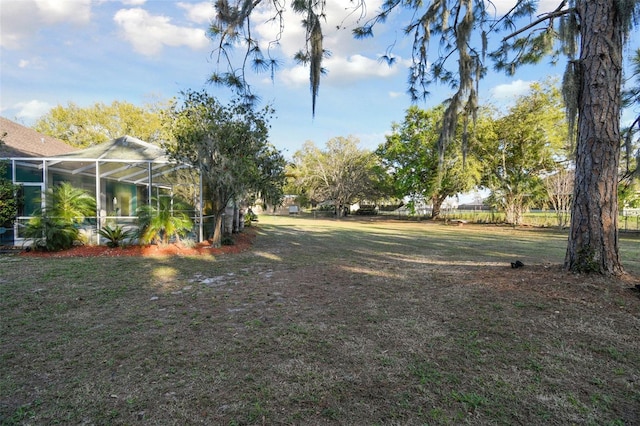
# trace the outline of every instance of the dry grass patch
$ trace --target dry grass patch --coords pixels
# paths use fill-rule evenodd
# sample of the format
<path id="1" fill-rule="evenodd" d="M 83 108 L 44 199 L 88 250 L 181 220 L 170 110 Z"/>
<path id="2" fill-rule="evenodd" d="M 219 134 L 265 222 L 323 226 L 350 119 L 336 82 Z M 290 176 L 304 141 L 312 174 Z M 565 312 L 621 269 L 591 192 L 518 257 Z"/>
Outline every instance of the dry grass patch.
<path id="1" fill-rule="evenodd" d="M 636 282 L 634 273 L 622 281 L 571 275 L 559 270 L 567 236 L 549 231 L 385 221 L 336 221 L 262 216 L 252 251 L 219 257 L 41 259 L 12 256 L 0 257 L 1 362 L 0 367 L 0 418 L 3 424 L 466 424 L 637 424 L 640 420 L 640 297 L 630 289 Z M 637 240 L 623 240 L 623 256 L 632 273 L 636 268 Z M 521 258 L 526 267 L 511 270 L 512 260 Z"/>

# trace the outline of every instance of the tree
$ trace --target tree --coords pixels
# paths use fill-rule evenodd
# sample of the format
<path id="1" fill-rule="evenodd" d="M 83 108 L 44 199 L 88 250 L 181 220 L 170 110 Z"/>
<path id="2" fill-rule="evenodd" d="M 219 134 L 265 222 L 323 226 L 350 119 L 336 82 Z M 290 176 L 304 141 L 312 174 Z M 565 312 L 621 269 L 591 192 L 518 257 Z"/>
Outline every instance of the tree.
<path id="1" fill-rule="evenodd" d="M 561 167 L 554 173 L 544 178 L 544 185 L 550 203 L 556 213 L 557 222 L 560 229 L 564 228 L 569 224 L 571 200 L 574 182 L 574 175 L 573 171 Z"/>
<path id="2" fill-rule="evenodd" d="M 357 201 L 367 198 L 375 184 L 375 174 L 376 158 L 371 152 L 358 147 L 359 141 L 353 137 L 337 137 L 327 141 L 325 150 L 318 149 L 313 142 L 308 141 L 304 144 L 303 148 L 295 153 L 293 158 L 296 177 L 296 185 L 304 190 L 309 198 L 318 202 L 333 202 L 338 216 L 342 215 L 344 208 Z"/>
<path id="3" fill-rule="evenodd" d="M 522 221 L 523 213 L 544 194 L 542 175 L 554 171 L 556 166 L 556 160 L 561 157 L 561 149 L 565 146 L 567 130 L 560 93 L 553 84 L 533 84 L 529 94 L 518 99 L 507 115 L 496 120 L 489 120 L 489 128 L 485 127 L 476 131 L 477 139 L 473 149 L 475 153 L 483 161 L 483 185 L 492 191 L 490 199 L 504 210 L 507 224 L 519 225 Z"/>
<path id="4" fill-rule="evenodd" d="M 479 163 L 473 158 L 464 158 L 459 152 L 460 146 L 451 143 L 441 158 L 438 147 L 439 127 L 444 111 L 443 106 L 424 111 L 413 105 L 406 112 L 404 122 L 400 124 L 393 123 L 391 135 L 386 136 L 386 142 L 378 147 L 376 153 L 392 178 L 396 191 L 398 198 L 409 196 L 413 202 L 420 200 L 430 201 L 432 208 L 431 218 L 435 219 L 439 216 L 442 204 L 446 198 L 469 190 L 479 182 Z"/>
<path id="5" fill-rule="evenodd" d="M 199 170 L 203 180 L 205 193 L 215 220 L 212 242 L 213 246 L 220 246 L 222 238 L 222 216 L 228 204 L 251 194 L 257 194 L 267 202 L 277 206 L 281 201 L 284 182 L 284 158 L 268 141 L 268 120 L 273 111 L 268 107 L 256 112 L 251 106 L 237 100 L 233 101 L 228 105 L 223 105 L 214 97 L 204 92 L 187 91 L 181 104 L 174 102 L 166 118 L 166 124 L 172 136 L 171 140 L 163 145 L 169 155 L 176 160 L 190 164 Z"/>
<path id="6" fill-rule="evenodd" d="M 624 162 L 621 168 L 621 174 L 618 191 L 619 201 L 619 205 L 623 206 L 637 208 L 640 204 L 640 199 L 638 196 L 638 189 L 639 185 L 638 178 L 640 174 L 640 150 L 638 147 L 638 132 L 640 129 L 640 115 L 638 115 L 630 125 L 623 129 L 624 139 Z M 623 105 L 627 107 L 631 107 L 635 105 L 640 105 L 640 49 L 636 49 L 631 59 L 631 75 L 627 80 L 630 84 L 623 93 Z"/>
<path id="7" fill-rule="evenodd" d="M 397 1 L 391 0 L 383 3 L 375 17 L 354 30 L 355 37 L 372 37 L 376 24 L 383 22 L 396 10 L 407 9 L 408 22 L 404 27 L 405 34 L 413 37 L 413 63 L 409 71 L 409 91 L 413 100 L 427 97 L 429 85 L 435 82 L 449 83 L 454 89 L 443 118 L 440 137 L 441 154 L 453 137 L 460 117 L 465 125 L 476 116 L 478 101 L 478 84 L 486 72 L 485 55 L 490 37 L 494 37 L 498 31 L 509 31 L 502 44 L 490 57 L 499 68 L 513 74 L 519 65 L 538 63 L 545 55 L 551 55 L 555 62 L 561 54 L 569 57 L 563 85 L 571 125 L 577 123 L 576 177 L 572 207 L 572 218 L 565 262 L 566 269 L 576 272 L 595 272 L 617 275 L 624 272 L 619 256 L 617 228 L 617 181 L 620 135 L 619 129 L 623 44 L 627 35 L 640 11 L 640 3 L 636 0 L 559 0 L 557 9 L 539 15 L 518 29 L 519 18 L 532 17 L 536 12 L 537 0 L 518 0 L 505 15 L 495 18 L 495 2 L 483 0 L 463 0 Z M 251 31 L 251 14 L 264 0 L 231 4 L 226 0 L 215 2 L 218 14 L 210 32 L 219 39 L 218 50 L 222 57 L 229 58 L 227 47 L 234 44 L 228 42 L 243 37 L 247 62 L 259 69 L 273 69 L 278 62 L 262 53 Z M 294 11 L 305 15 L 302 25 L 306 29 L 305 46 L 298 59 L 310 64 L 310 83 L 314 105 L 322 70 L 322 61 L 326 54 L 322 45 L 323 35 L 320 23 L 326 12 L 326 2 L 295 1 Z M 215 74 L 211 79 L 243 90 L 248 88 L 242 66 L 240 73 L 233 68 L 223 75 Z M 283 26 L 284 3 L 269 1 L 274 7 L 274 18 Z M 429 47 L 433 35 L 439 38 L 438 49 L 435 59 L 431 57 Z M 366 0 L 358 0 L 354 6 L 364 8 Z M 385 56 L 393 62 L 392 53 Z"/>
<path id="8" fill-rule="evenodd" d="M 158 144 L 167 137 L 163 132 L 161 111 L 166 107 L 160 102 L 139 107 L 127 102 L 114 101 L 110 106 L 99 102 L 87 108 L 82 108 L 71 102 L 65 107 L 59 105 L 53 108 L 35 123 L 34 129 L 40 132 L 64 141 L 73 146 L 81 148 L 105 142 L 126 135 L 132 136 L 145 141 Z"/>
<path id="9" fill-rule="evenodd" d="M 19 199 L 18 192 L 20 188 L 18 185 L 14 185 L 9 172 L 8 163 L 0 160 L 0 227 L 7 225 L 12 225 L 18 213 Z M 7 133 L 3 132 L 0 136 L 0 146 L 6 143 L 3 140 Z"/>

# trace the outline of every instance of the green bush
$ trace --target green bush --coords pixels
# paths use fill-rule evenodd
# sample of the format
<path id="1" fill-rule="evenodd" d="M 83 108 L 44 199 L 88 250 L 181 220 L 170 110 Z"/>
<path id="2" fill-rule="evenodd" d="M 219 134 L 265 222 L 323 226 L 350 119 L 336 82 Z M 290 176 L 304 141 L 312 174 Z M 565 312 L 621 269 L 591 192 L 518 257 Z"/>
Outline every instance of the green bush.
<path id="1" fill-rule="evenodd" d="M 192 221 L 184 211 L 190 209 L 186 204 L 177 202 L 167 198 L 161 198 L 158 200 L 153 200 L 153 204 L 140 207 L 138 210 L 138 216 L 139 236 L 142 243 L 148 244 L 153 242 L 167 244 L 172 236 L 178 238 L 188 234 L 192 227 Z"/>
<path id="2" fill-rule="evenodd" d="M 99 234 L 108 240 L 107 245 L 112 248 L 118 247 L 128 238 L 132 237 L 135 233 L 129 230 L 124 230 L 121 226 L 117 225 L 114 227 L 108 226 L 110 225 L 106 225 L 98 231 Z"/>
<path id="3" fill-rule="evenodd" d="M 86 217 L 95 216 L 96 208 L 95 199 L 85 191 L 65 182 L 47 190 L 45 197 L 45 208 L 38 211 L 27 224 L 25 231 L 25 236 L 33 241 L 33 248 L 41 250 L 52 251 L 64 250 L 72 247 L 74 242 L 79 239 L 79 233 L 78 225 L 82 223 Z"/>
<path id="4" fill-rule="evenodd" d="M 18 207 L 20 203 L 19 191 L 20 187 L 19 185 L 14 185 L 11 180 L 5 176 L 7 168 L 7 163 L 3 161 L 0 164 L 0 226 L 7 224 L 12 225 L 18 213 Z"/>

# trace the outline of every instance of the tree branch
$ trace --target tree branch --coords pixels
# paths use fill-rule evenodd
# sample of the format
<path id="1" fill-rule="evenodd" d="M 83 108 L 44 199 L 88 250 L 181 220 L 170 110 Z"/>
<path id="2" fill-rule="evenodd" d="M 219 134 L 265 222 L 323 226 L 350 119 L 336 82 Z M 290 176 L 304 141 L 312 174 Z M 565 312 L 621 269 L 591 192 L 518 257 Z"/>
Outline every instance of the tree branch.
<path id="1" fill-rule="evenodd" d="M 531 23 L 508 35 L 503 38 L 501 42 L 504 42 L 534 27 L 547 20 L 553 19 L 561 16 L 575 12 L 575 8 L 571 8 L 564 10 L 560 9 L 565 5 L 566 1 L 563 1 L 557 9 L 552 12 L 546 14 Z"/>

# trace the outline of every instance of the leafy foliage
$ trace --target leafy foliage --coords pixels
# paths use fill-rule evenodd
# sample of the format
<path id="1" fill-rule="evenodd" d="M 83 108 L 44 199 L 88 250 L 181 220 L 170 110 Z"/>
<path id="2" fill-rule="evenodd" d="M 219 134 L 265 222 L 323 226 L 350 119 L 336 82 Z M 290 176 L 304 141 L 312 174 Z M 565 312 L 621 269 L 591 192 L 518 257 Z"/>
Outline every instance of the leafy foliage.
<path id="1" fill-rule="evenodd" d="M 404 122 L 400 124 L 393 123 L 391 135 L 386 136 L 386 142 L 378 147 L 376 153 L 392 178 L 398 198 L 409 196 L 413 202 L 426 201 L 432 204 L 432 218 L 439 217 L 440 207 L 446 198 L 469 190 L 480 181 L 480 163 L 474 158 L 467 158 L 466 164 L 459 152 L 459 145 L 449 145 L 442 158 L 438 148 L 439 124 L 444 113 L 443 106 L 424 111 L 413 105 L 407 110 Z M 442 160 L 442 167 L 438 166 Z"/>
<path id="2" fill-rule="evenodd" d="M 188 234 L 192 228 L 192 221 L 186 212 L 189 210 L 189 206 L 174 200 L 168 197 L 162 197 L 152 200 L 152 204 L 142 206 L 137 210 L 140 241 L 146 244 L 154 242 L 167 244 L 172 237 L 179 238 Z"/>
<path id="3" fill-rule="evenodd" d="M 0 162 L 0 226 L 13 223 L 18 213 L 18 208 L 20 201 L 19 192 L 20 186 L 13 184 L 12 180 L 6 177 L 7 165 L 5 162 Z"/>
<path id="4" fill-rule="evenodd" d="M 372 187 L 374 189 L 376 158 L 371 152 L 358 148 L 359 141 L 352 137 L 337 137 L 327 141 L 325 150 L 318 149 L 313 142 L 307 141 L 302 148 L 294 154 L 294 163 L 295 185 L 306 193 L 308 198 L 318 203 L 330 201 L 334 203 L 340 213 L 343 207 L 372 195 Z"/>
<path id="5" fill-rule="evenodd" d="M 34 128 L 40 132 L 65 141 L 75 147 L 85 147 L 95 144 L 102 143 L 126 135 L 132 136 L 151 143 L 157 143 L 167 138 L 162 130 L 161 119 L 164 106 L 160 103 L 139 107 L 127 102 L 114 101 L 111 105 L 97 103 L 90 107 L 82 108 L 71 102 L 65 107 L 59 105 L 53 108 L 44 116 L 36 122 Z"/>
<path id="6" fill-rule="evenodd" d="M 132 237 L 135 233 L 130 230 L 126 230 L 119 225 L 112 226 L 106 225 L 97 232 L 102 236 L 108 240 L 107 245 L 112 248 L 118 247 L 128 238 Z"/>
<path id="7" fill-rule="evenodd" d="M 81 189 L 73 187 L 70 183 L 64 182 L 56 186 L 48 189 L 45 195 L 45 207 L 37 212 L 27 225 L 25 229 L 25 236 L 33 241 L 35 248 L 50 251 L 56 251 L 70 248 L 79 237 L 79 230 L 77 225 L 81 224 L 86 218 L 96 215 L 96 201 L 90 194 Z"/>
<path id="8" fill-rule="evenodd" d="M 527 208 L 545 195 L 542 174 L 556 170 L 556 160 L 564 158 L 561 154 L 567 140 L 562 103 L 559 90 L 551 84 L 546 85 L 534 84 L 528 95 L 518 99 L 507 115 L 496 120 L 486 117 L 479 125 L 476 134 L 478 143 L 474 145 L 477 157 L 482 159 L 484 167 L 483 185 L 492 190 L 491 199 L 494 204 L 505 211 L 507 222 L 516 225 L 521 223 L 522 215 Z"/>
<path id="9" fill-rule="evenodd" d="M 183 104 L 174 103 L 166 118 L 166 122 L 173 139 L 164 145 L 169 155 L 176 160 L 190 164 L 200 170 L 211 211 L 216 217 L 216 224 L 213 238 L 215 245 L 219 245 L 222 226 L 221 216 L 226 206 L 232 201 L 239 201 L 246 197 L 258 197 L 271 204 L 275 205 L 280 204 L 283 194 L 285 159 L 268 141 L 269 119 L 273 112 L 270 106 L 256 112 L 251 105 L 235 100 L 228 105 L 223 105 L 214 97 L 204 92 L 189 91 L 184 94 Z"/>

